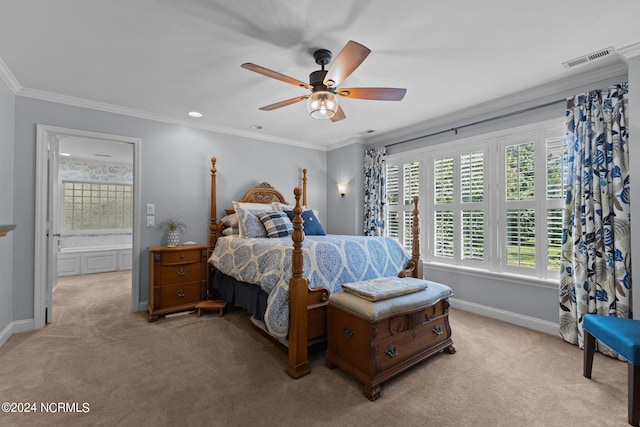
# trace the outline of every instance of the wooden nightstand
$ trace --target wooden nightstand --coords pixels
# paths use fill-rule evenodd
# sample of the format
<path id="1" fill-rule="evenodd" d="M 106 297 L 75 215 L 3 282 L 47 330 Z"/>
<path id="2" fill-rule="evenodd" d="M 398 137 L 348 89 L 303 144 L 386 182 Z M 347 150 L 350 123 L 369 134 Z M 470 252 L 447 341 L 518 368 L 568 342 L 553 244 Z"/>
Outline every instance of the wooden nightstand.
<path id="1" fill-rule="evenodd" d="M 160 315 L 194 309 L 197 304 L 206 299 L 207 277 L 207 259 L 208 245 L 189 245 L 176 247 L 156 246 L 149 247 L 149 284 L 148 321 L 152 322 L 157 320 Z"/>

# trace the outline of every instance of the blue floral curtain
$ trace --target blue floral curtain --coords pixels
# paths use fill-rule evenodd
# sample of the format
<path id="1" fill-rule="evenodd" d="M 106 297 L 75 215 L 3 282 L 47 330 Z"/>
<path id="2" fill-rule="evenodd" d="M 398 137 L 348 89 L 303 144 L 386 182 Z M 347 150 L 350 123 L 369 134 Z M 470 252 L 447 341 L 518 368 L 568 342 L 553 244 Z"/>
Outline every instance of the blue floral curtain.
<path id="1" fill-rule="evenodd" d="M 625 318 L 630 318 L 631 290 L 629 170 L 627 114 L 626 115 L 628 85 L 624 83 L 604 90 L 594 91 L 568 99 L 566 116 L 568 153 L 568 184 L 563 217 L 562 262 L 560 276 L 560 334 L 566 341 L 583 347 L 582 321 L 584 314 L 592 313 Z M 616 357 L 615 353 L 598 343 L 600 352 Z"/>
<path id="2" fill-rule="evenodd" d="M 373 148 L 365 151 L 364 162 L 364 236 L 384 236 L 386 212 L 385 206 L 386 202 L 386 150 L 383 146 L 382 148 Z"/>

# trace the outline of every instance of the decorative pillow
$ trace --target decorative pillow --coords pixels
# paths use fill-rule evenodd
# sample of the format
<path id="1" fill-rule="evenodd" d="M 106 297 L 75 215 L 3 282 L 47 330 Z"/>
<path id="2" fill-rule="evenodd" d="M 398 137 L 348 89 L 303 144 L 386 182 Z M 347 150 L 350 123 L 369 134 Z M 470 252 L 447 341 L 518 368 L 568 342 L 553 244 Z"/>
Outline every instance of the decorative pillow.
<path id="1" fill-rule="evenodd" d="M 244 203 L 233 201 L 234 211 L 238 214 L 238 225 L 240 237 L 248 238 L 263 237 L 267 237 L 266 230 L 256 215 L 261 212 L 271 211 L 271 204 L 248 203 Z"/>
<path id="2" fill-rule="evenodd" d="M 295 207 L 295 205 L 289 205 L 284 203 L 278 202 L 272 202 L 272 207 L 274 211 L 278 211 L 293 210 Z"/>
<path id="3" fill-rule="evenodd" d="M 326 235 L 324 229 L 312 210 L 307 210 L 302 212 L 301 216 L 303 220 L 303 230 L 306 235 Z M 292 210 L 285 210 L 285 212 L 291 221 L 292 221 L 295 215 Z"/>
<path id="4" fill-rule="evenodd" d="M 264 211 L 268 210 L 272 210 L 272 208 L 271 204 L 263 203 L 257 203 L 241 202 L 233 201 L 232 203 L 235 211 L 239 208 L 251 209 Z"/>
<path id="5" fill-rule="evenodd" d="M 231 235 L 239 235 L 239 228 L 237 227 L 228 227 L 222 230 L 222 234 L 226 236 Z"/>
<path id="6" fill-rule="evenodd" d="M 235 214 L 231 214 L 224 216 L 221 220 L 222 224 L 228 227 L 238 228 L 238 217 L 237 213 L 233 213 Z"/>
<path id="7" fill-rule="evenodd" d="M 289 236 L 293 231 L 293 226 L 288 216 L 283 212 L 262 212 L 257 215 L 264 227 L 267 233 L 267 236 L 271 238 Z"/>

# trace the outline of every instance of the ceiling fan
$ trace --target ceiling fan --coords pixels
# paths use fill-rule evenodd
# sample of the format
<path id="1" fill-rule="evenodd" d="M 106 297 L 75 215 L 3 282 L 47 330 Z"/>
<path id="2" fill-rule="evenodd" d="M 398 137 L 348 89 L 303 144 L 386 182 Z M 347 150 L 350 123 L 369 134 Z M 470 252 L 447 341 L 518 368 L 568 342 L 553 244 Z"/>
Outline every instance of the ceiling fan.
<path id="1" fill-rule="evenodd" d="M 307 99 L 307 108 L 312 117 L 320 119 L 330 119 L 333 123 L 342 120 L 346 117 L 338 102 L 336 95 L 342 97 L 356 99 L 394 101 L 402 100 L 407 90 L 403 88 L 337 88 L 341 83 L 361 64 L 371 51 L 366 47 L 354 41 L 349 41 L 334 60 L 329 69 L 325 71 L 325 66 L 331 62 L 332 52 L 326 49 L 318 49 L 313 54 L 316 63 L 321 66 L 321 70 L 313 71 L 309 77 L 309 84 L 288 76 L 252 63 L 243 63 L 241 67 L 281 81 L 311 90 L 311 94 L 300 96 L 261 107 L 260 110 L 269 111 L 293 104 Z"/>

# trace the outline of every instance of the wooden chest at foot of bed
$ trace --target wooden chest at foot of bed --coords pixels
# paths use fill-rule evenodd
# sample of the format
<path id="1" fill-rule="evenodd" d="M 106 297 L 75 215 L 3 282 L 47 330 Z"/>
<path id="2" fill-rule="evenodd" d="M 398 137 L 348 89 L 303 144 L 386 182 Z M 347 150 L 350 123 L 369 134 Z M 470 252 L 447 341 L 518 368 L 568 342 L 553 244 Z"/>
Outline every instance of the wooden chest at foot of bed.
<path id="1" fill-rule="evenodd" d="M 376 400 L 381 394 L 380 384 L 426 359 L 442 351 L 454 353 L 448 314 L 449 304 L 447 298 L 452 295 L 449 287 L 433 282 L 427 282 L 428 286 L 425 290 L 381 301 L 371 302 L 357 296 L 344 292 L 331 295 L 327 314 L 328 320 L 326 365 L 330 368 L 338 367 L 362 382 L 364 395 L 371 400 Z"/>

